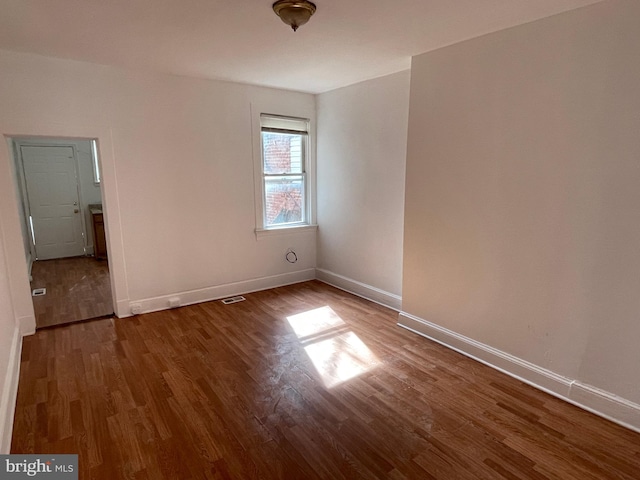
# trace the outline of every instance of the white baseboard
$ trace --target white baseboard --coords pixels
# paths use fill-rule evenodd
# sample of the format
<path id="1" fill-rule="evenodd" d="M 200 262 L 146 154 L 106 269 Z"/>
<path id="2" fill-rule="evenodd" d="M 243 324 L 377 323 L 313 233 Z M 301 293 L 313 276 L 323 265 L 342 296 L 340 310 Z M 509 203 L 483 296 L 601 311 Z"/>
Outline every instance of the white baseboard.
<path id="1" fill-rule="evenodd" d="M 7 371 L 0 399 L 0 454 L 8 454 L 10 451 L 12 434 L 19 377 L 22 342 L 22 336 L 20 333 L 20 329 L 16 326 L 12 340 L 9 356 Z"/>
<path id="2" fill-rule="evenodd" d="M 315 269 L 308 269 L 300 271 L 220 285 L 205 288 L 138 300 L 129 300 L 125 313 L 119 301 L 118 310 L 118 318 L 124 318 L 132 315 L 131 309 L 133 304 L 139 304 L 141 313 L 149 313 L 162 310 L 169 309 L 169 300 L 178 297 L 180 301 L 180 306 L 183 306 L 216 300 L 236 295 L 245 294 L 277 287 L 298 283 L 315 279 Z"/>
<path id="3" fill-rule="evenodd" d="M 27 316 L 19 317 L 17 322 L 19 330 L 20 335 L 23 336 L 31 335 L 35 334 L 36 328 L 36 321 L 35 314 Z"/>
<path id="4" fill-rule="evenodd" d="M 561 399 L 632 430 L 640 432 L 640 405 L 603 390 L 557 374 L 551 371 L 489 346 L 427 321 L 404 312 L 400 312 L 398 325 L 447 347 Z"/>
<path id="5" fill-rule="evenodd" d="M 597 388 L 590 385 L 575 381 L 571 387 L 568 400 L 575 405 L 623 426 L 640 433 L 640 405 L 611 393 Z"/>
<path id="6" fill-rule="evenodd" d="M 402 304 L 402 297 L 363 283 L 323 269 L 316 268 L 316 279 L 340 289 L 400 312 Z"/>
<path id="7" fill-rule="evenodd" d="M 128 299 L 120 300 L 115 303 L 114 308 L 114 315 L 118 318 L 126 318 L 132 316 L 130 305 L 132 302 Z"/>

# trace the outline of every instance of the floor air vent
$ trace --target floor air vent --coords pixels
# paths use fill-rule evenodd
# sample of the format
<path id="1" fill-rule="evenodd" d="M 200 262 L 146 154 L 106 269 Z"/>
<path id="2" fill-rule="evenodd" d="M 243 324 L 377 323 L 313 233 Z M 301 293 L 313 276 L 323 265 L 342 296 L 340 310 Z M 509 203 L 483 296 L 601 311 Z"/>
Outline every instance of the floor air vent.
<path id="1" fill-rule="evenodd" d="M 233 297 L 227 298 L 222 300 L 222 303 L 226 305 L 240 302 L 245 300 L 245 297 L 241 296 L 235 296 Z"/>
<path id="2" fill-rule="evenodd" d="M 42 296 L 46 294 L 46 288 L 37 288 L 32 291 L 32 296 L 34 297 L 38 296 Z"/>

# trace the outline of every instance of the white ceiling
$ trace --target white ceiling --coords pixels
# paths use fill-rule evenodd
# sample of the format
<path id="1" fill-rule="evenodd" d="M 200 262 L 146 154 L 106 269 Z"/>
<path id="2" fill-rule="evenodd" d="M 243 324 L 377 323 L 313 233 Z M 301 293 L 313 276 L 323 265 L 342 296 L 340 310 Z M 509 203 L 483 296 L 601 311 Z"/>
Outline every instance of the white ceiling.
<path id="1" fill-rule="evenodd" d="M 32 53 L 104 64 L 157 71 L 189 76 L 220 79 L 314 93 L 318 93 L 409 68 L 411 56 L 474 37 L 601 1 L 591 0 L 315 0 L 318 10 L 310 21 L 295 33 L 273 13 L 269 0 L 0 0 L 0 49 Z"/>

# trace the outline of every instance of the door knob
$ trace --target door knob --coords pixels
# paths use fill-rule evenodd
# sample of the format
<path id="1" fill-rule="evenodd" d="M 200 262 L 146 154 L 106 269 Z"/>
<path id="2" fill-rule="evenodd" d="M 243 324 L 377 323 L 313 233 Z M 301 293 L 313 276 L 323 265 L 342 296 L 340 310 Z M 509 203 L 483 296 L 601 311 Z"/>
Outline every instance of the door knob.
<path id="1" fill-rule="evenodd" d="M 74 209 L 74 213 L 79 213 L 79 209 L 75 208 L 77 209 Z"/>

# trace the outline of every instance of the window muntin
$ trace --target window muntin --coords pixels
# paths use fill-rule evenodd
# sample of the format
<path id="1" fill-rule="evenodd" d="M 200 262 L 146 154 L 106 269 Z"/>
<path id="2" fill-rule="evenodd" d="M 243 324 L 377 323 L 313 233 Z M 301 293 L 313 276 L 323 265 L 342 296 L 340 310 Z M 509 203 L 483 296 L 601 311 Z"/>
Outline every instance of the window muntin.
<path id="1" fill-rule="evenodd" d="M 270 228 L 300 225 L 308 223 L 307 178 L 306 174 L 307 162 L 307 139 L 308 121 L 303 119 L 262 115 L 261 122 L 262 166 L 263 188 L 263 220 L 265 228 Z"/>

